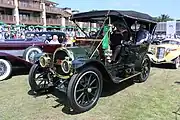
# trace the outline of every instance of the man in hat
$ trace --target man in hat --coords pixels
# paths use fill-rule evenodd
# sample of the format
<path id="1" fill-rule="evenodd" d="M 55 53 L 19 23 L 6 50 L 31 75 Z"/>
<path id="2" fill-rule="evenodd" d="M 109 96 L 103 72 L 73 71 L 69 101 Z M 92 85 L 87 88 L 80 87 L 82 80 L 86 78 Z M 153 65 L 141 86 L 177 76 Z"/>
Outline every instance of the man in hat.
<path id="1" fill-rule="evenodd" d="M 136 39 L 136 44 L 139 45 L 147 41 L 148 41 L 148 40 L 150 36 L 150 34 L 148 30 L 146 30 L 146 26 L 144 25 L 140 25 L 139 31 L 137 32 Z"/>

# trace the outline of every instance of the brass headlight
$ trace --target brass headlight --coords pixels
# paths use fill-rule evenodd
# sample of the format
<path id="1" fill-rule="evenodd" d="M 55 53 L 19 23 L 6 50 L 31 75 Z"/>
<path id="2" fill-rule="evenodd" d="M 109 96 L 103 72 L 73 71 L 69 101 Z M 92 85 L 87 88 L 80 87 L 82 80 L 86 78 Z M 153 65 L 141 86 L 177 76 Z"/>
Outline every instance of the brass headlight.
<path id="1" fill-rule="evenodd" d="M 41 67 L 49 67 L 51 63 L 51 56 L 50 58 L 49 54 L 43 54 L 45 55 L 41 56 L 39 60 Z"/>
<path id="2" fill-rule="evenodd" d="M 68 74 L 69 73 L 71 69 L 72 63 L 69 59 L 69 57 L 66 57 L 65 60 L 62 61 L 61 64 L 62 71 L 66 74 Z"/>

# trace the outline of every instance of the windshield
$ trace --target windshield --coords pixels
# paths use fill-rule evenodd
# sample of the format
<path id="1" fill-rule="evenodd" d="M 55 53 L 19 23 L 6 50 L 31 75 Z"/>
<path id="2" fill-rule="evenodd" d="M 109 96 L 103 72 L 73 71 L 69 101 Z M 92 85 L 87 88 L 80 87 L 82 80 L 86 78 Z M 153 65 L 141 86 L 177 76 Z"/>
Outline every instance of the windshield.
<path id="1" fill-rule="evenodd" d="M 162 44 L 169 44 L 176 45 L 180 45 L 180 42 L 173 40 L 166 40 L 162 41 Z"/>

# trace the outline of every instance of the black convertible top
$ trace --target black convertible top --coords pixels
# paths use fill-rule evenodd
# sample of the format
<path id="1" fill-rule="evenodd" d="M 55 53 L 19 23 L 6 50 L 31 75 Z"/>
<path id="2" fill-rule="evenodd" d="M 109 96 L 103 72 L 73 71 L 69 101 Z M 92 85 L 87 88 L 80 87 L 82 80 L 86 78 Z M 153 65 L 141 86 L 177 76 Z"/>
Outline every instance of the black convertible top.
<path id="1" fill-rule="evenodd" d="M 156 23 L 156 21 L 149 15 L 144 13 L 133 11 L 129 11 L 113 10 L 98 10 L 96 11 L 92 11 L 79 13 L 72 15 L 72 18 L 71 18 L 74 22 L 74 20 L 79 21 L 85 22 L 86 21 L 91 21 L 91 18 L 99 17 L 112 16 L 123 17 L 128 19 L 141 21 L 144 22 L 152 23 Z"/>

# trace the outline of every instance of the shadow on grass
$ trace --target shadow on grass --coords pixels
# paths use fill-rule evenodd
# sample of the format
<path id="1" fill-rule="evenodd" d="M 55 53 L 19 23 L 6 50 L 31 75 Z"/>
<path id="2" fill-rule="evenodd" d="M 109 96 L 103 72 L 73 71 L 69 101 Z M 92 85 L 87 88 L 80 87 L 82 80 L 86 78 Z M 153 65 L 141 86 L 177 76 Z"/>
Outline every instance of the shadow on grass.
<path id="1" fill-rule="evenodd" d="M 180 86 L 180 81 L 176 81 L 175 84 L 179 84 Z"/>
<path id="2" fill-rule="evenodd" d="M 12 72 L 12 76 L 26 75 L 29 73 L 30 68 L 13 68 Z"/>
<path id="3" fill-rule="evenodd" d="M 2 81 L 11 79 L 12 77 L 17 76 L 24 75 L 28 75 L 29 73 L 30 68 L 13 68 L 12 71 L 11 75 L 7 78 L 3 80 Z"/>
<path id="4" fill-rule="evenodd" d="M 62 110 L 63 113 L 73 115 L 80 114 L 80 113 L 73 111 L 70 107 L 67 97 L 65 93 L 61 92 L 57 89 L 54 88 L 53 90 L 52 87 L 49 91 L 41 92 L 40 92 L 37 94 L 35 94 L 31 89 L 28 93 L 28 94 L 33 96 L 36 97 L 47 95 L 47 97 L 46 97 L 47 99 L 51 97 L 47 94 L 51 94 L 57 98 L 55 101 L 57 102 L 57 105 L 51 106 L 54 108 L 63 107 Z M 119 92 L 134 84 L 135 83 L 131 80 L 127 80 L 127 81 L 122 82 L 119 84 L 113 84 L 105 83 L 103 89 L 103 91 L 101 97 L 107 97 L 117 93 L 118 92 Z"/>
<path id="5" fill-rule="evenodd" d="M 173 64 L 155 64 L 151 63 L 151 66 L 156 68 L 165 69 L 174 69 L 172 65 Z"/>
<path id="6" fill-rule="evenodd" d="M 132 79 L 131 79 L 124 81 L 118 84 L 108 83 L 104 83 L 103 90 L 101 97 L 107 97 L 117 93 L 118 92 L 119 92 L 133 85 L 134 83 Z"/>

